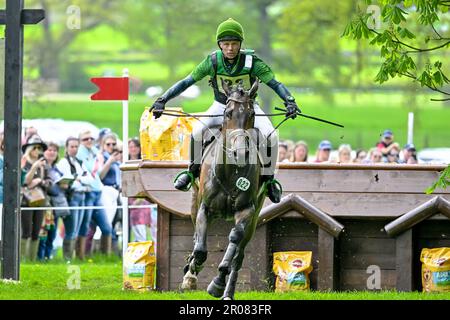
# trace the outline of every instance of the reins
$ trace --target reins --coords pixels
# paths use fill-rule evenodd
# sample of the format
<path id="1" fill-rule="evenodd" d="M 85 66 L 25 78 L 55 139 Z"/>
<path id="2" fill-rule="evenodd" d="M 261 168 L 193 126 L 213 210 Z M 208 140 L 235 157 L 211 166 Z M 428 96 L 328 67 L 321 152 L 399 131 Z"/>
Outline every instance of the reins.
<path id="1" fill-rule="evenodd" d="M 162 116 L 163 115 L 178 117 L 190 117 L 194 118 L 204 124 L 207 130 L 216 138 L 217 138 L 213 132 L 202 122 L 200 118 L 205 117 L 221 117 L 225 116 L 222 114 L 213 115 L 209 114 L 202 114 L 194 115 L 183 111 L 177 110 L 171 110 L 171 112 L 162 112 Z M 253 115 L 256 116 L 263 116 L 270 117 L 281 116 L 285 116 L 285 112 L 280 112 L 280 113 L 258 114 Z M 268 138 L 287 120 L 291 118 L 285 118 L 276 126 L 275 126 L 273 131 L 269 134 L 267 138 Z M 233 99 L 230 99 L 234 101 L 241 102 Z M 282 110 L 281 108 L 277 108 L 277 110 Z M 174 113 L 170 113 L 173 112 L 177 112 L 178 114 Z"/>

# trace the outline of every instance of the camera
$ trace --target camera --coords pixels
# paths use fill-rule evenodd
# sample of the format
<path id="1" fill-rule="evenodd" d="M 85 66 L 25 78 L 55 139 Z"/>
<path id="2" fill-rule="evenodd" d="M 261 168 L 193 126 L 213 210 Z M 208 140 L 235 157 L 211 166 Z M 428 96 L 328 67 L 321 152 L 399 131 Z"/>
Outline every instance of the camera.
<path id="1" fill-rule="evenodd" d="M 122 150 L 118 149 L 119 148 L 114 148 L 112 152 L 112 154 L 122 154 Z"/>

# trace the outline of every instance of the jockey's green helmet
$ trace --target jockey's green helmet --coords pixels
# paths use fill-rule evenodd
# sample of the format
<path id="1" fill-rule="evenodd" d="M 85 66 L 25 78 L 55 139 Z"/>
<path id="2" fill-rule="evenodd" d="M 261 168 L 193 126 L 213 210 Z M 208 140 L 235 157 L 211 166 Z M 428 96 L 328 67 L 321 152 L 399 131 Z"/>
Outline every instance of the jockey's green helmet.
<path id="1" fill-rule="evenodd" d="M 217 27 L 216 38 L 217 42 L 228 40 L 234 40 L 243 41 L 244 39 L 244 31 L 242 25 L 238 22 L 231 18 L 230 18 L 225 21 L 219 24 L 218 29 Z"/>

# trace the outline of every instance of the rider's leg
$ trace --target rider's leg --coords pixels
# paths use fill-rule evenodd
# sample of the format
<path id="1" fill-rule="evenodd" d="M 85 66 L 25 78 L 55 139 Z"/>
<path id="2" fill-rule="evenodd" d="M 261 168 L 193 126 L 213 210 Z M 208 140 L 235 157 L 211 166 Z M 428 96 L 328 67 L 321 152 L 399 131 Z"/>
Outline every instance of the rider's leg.
<path id="1" fill-rule="evenodd" d="M 264 161 L 265 162 L 262 169 L 262 177 L 263 181 L 266 185 L 269 198 L 272 202 L 276 203 L 280 202 L 282 192 L 281 185 L 274 178 L 276 164 L 278 157 L 278 135 L 268 117 L 263 117 L 259 116 L 255 118 L 255 127 L 258 128 L 263 138 L 260 144 L 262 147 L 262 153 Z M 256 103 L 254 106 L 256 114 L 265 114 Z"/>
<path id="2" fill-rule="evenodd" d="M 190 184 L 199 176 L 200 170 L 200 164 L 199 157 L 201 160 L 201 155 L 202 141 L 199 141 L 194 138 L 194 135 L 191 135 L 190 148 L 189 157 L 190 155 L 190 160 L 188 168 L 188 171 L 184 171 L 179 174 L 176 178 L 174 182 L 174 187 L 179 190 L 186 191 L 190 189 Z"/>
<path id="3" fill-rule="evenodd" d="M 222 123 L 222 117 L 212 117 L 208 118 L 203 118 L 194 125 L 191 137 L 190 150 L 190 163 L 187 171 L 183 171 L 175 178 L 174 185 L 175 188 L 182 191 L 188 191 L 195 178 L 199 177 L 200 171 L 203 147 L 203 134 L 206 127 L 211 127 Z M 213 115 L 218 114 L 222 115 L 224 111 L 225 106 L 216 101 L 215 100 L 211 107 L 205 113 Z"/>

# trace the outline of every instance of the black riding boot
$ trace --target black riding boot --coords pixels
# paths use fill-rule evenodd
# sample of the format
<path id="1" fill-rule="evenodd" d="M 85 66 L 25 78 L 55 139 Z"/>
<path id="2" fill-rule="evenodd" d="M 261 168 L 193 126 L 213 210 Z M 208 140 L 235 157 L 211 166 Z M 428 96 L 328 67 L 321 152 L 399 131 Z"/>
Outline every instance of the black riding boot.
<path id="1" fill-rule="evenodd" d="M 270 200 L 274 203 L 279 203 L 281 199 L 282 193 L 282 188 L 280 183 L 275 179 L 273 174 L 269 175 L 264 175 L 263 178 L 263 182 L 265 183 L 267 190 L 267 194 Z M 267 148 L 267 154 L 269 158 L 272 158 L 272 151 L 274 151 L 270 145 L 268 145 Z M 276 157 L 273 159 L 268 160 L 270 161 L 269 166 L 275 168 L 276 162 Z M 272 173 L 275 170 L 271 170 Z"/>
<path id="2" fill-rule="evenodd" d="M 190 189 L 191 185 L 200 174 L 200 167 L 201 167 L 200 163 L 196 163 L 195 159 L 197 159 L 195 152 L 196 151 L 200 150 L 201 146 L 201 142 L 195 141 L 191 135 L 190 148 L 190 163 L 187 171 L 182 172 L 175 178 L 174 185 L 175 188 L 181 191 L 187 191 Z"/>
<path id="3" fill-rule="evenodd" d="M 273 175 L 269 176 L 265 176 L 263 181 L 266 183 L 267 190 L 267 194 L 270 200 L 274 203 L 279 203 L 281 199 L 282 194 L 282 190 L 281 185 L 274 177 Z"/>

